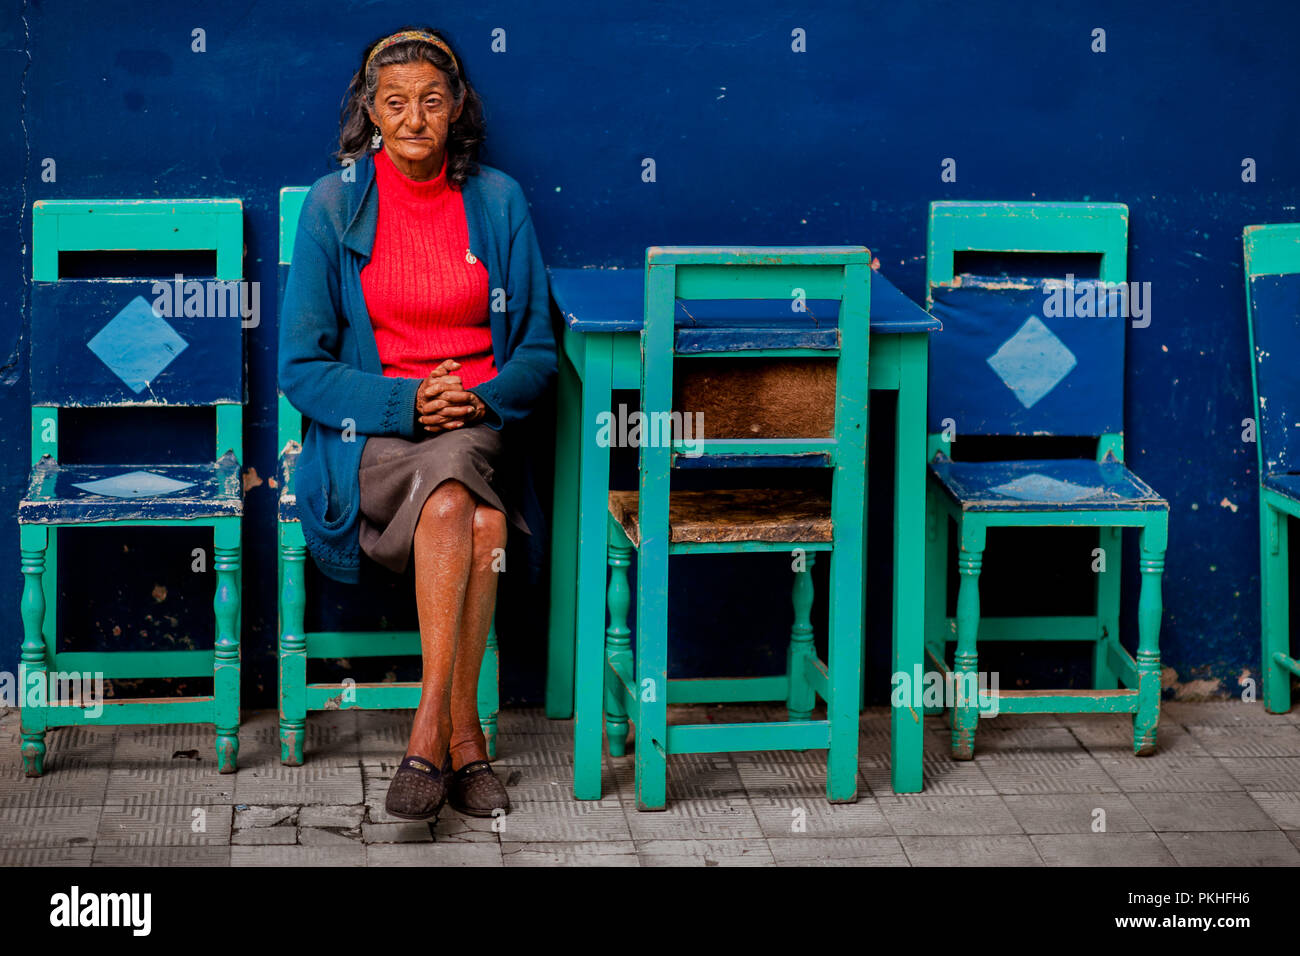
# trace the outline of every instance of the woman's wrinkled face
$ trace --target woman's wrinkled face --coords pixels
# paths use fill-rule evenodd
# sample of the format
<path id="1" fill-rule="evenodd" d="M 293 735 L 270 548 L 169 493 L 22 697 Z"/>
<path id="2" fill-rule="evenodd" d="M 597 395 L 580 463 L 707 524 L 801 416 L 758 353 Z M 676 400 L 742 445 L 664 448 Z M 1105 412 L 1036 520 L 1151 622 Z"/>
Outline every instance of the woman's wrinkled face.
<path id="1" fill-rule="evenodd" d="M 389 155 L 407 175 L 417 174 L 431 178 L 438 173 L 447 144 L 450 125 L 460 116 L 461 108 L 454 104 L 450 86 L 443 72 L 431 64 L 421 61 L 407 64 L 394 64 L 381 67 L 373 106 L 368 110 L 371 120 L 379 129 Z"/>

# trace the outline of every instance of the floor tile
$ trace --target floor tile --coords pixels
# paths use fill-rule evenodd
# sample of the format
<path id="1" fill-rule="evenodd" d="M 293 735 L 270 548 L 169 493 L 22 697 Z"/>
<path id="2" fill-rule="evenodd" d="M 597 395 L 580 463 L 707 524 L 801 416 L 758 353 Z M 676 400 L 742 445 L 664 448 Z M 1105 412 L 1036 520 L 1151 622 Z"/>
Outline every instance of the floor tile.
<path id="1" fill-rule="evenodd" d="M 625 809 L 632 836 L 636 841 L 698 839 L 762 839 L 764 833 L 747 798 L 728 798 L 681 800 L 669 803 L 666 809 L 661 811 L 639 811 L 630 805 Z"/>
<path id="2" fill-rule="evenodd" d="M 720 799 L 745 796 L 746 789 L 739 771 L 728 754 L 680 754 L 667 757 L 666 792 L 669 801 L 697 799 Z M 611 765 L 614 769 L 617 792 L 625 803 L 635 804 L 634 756 L 627 756 L 622 758 L 611 758 Z M 820 774 L 824 785 L 824 760 Z"/>
<path id="3" fill-rule="evenodd" d="M 1232 777 L 1218 759 L 1210 757 L 1189 757 L 1156 753 L 1148 757 L 1126 756 L 1115 757 L 1099 756 L 1097 761 L 1119 788 L 1125 792 L 1208 792 L 1242 790 L 1242 784 Z"/>
<path id="4" fill-rule="evenodd" d="M 877 797 L 878 802 L 886 819 L 898 836 L 967 836 L 1023 833 L 1019 824 L 1007 808 L 1000 796 L 934 796 L 919 794 L 913 795 Z"/>
<path id="5" fill-rule="evenodd" d="M 770 866 L 776 864 L 773 854 L 766 841 L 762 840 L 654 840 L 640 841 L 635 845 L 641 866 Z"/>
<path id="6" fill-rule="evenodd" d="M 601 867 L 618 866 L 630 866 L 635 867 L 640 865 L 634 844 L 628 839 L 610 842 L 595 842 L 557 843 L 539 842 L 525 843 L 503 842 L 500 849 L 503 862 L 505 866 L 597 866 Z"/>
<path id="7" fill-rule="evenodd" d="M 307 717 L 304 751 L 304 767 L 316 763 L 334 766 L 343 765 L 354 766 L 360 757 L 356 710 L 310 712 Z M 279 762 L 281 755 L 278 715 L 273 712 L 265 712 L 257 722 L 241 724 L 240 741 L 240 763 Z"/>
<path id="8" fill-rule="evenodd" d="M 1217 757 L 1240 758 L 1258 758 L 1279 757 L 1300 758 L 1300 726 L 1294 724 L 1266 725 L 1245 727 L 1217 724 L 1200 725 L 1191 723 L 1186 730 L 1210 754 Z"/>
<path id="9" fill-rule="evenodd" d="M 1160 832 L 1203 831 L 1258 830 L 1275 829 L 1275 823 L 1246 792 L 1215 792 L 1211 793 L 1134 793 L 1130 795 L 1132 802 L 1154 830 Z"/>
<path id="10" fill-rule="evenodd" d="M 1285 757 L 1222 757 L 1219 761 L 1223 767 L 1244 789 L 1252 791 L 1274 791 L 1295 792 L 1300 791 L 1300 756 Z"/>
<path id="11" fill-rule="evenodd" d="M 188 761 L 182 765 L 174 762 L 167 764 L 156 761 L 131 761 L 123 765 L 115 765 L 108 777 L 104 800 L 105 806 L 147 806 L 162 805 L 197 806 L 234 803 L 237 780 L 243 774 L 219 774 L 214 763 L 201 765 Z"/>
<path id="12" fill-rule="evenodd" d="M 235 787 L 236 802 L 247 804 L 284 804 L 288 803 L 337 805 L 360 804 L 364 802 L 361 766 L 355 764 L 351 766 L 331 766 L 321 762 L 309 762 L 299 767 L 287 767 L 276 762 L 240 769 Z"/>
<path id="13" fill-rule="evenodd" d="M 869 796 L 863 796 L 854 804 L 830 804 L 820 792 L 811 799 L 788 797 L 751 797 L 749 803 L 765 836 L 770 839 L 787 837 L 840 838 L 847 836 L 863 837 L 892 835 L 892 830 L 875 799 Z"/>
<path id="14" fill-rule="evenodd" d="M 1003 801 L 1015 819 L 1027 834 L 1081 834 L 1150 831 L 1149 825 L 1133 804 L 1128 796 L 1121 793 L 1037 794 L 1029 795 L 1010 795 L 1003 797 Z"/>
<path id="15" fill-rule="evenodd" d="M 1092 834 L 1049 834 L 1035 835 L 1030 838 L 1043 861 L 1050 866 L 1175 866 L 1175 860 L 1159 836 L 1153 833 L 1107 832 Z"/>
<path id="16" fill-rule="evenodd" d="M 362 760 L 381 760 L 399 763 L 405 753 L 409 740 L 414 711 L 385 710 L 381 711 L 356 711 L 357 750 Z"/>
<path id="17" fill-rule="evenodd" d="M 228 806 L 187 807 L 182 805 L 157 805 L 153 806 L 125 806 L 105 807 L 100 819 L 96 839 L 96 846 L 185 846 L 224 845 L 230 842 L 232 826 L 232 808 Z"/>
<path id="18" fill-rule="evenodd" d="M 263 827 L 232 831 L 230 841 L 231 845 L 290 845 L 298 843 L 298 828 L 294 825 Z"/>
<path id="19" fill-rule="evenodd" d="M 1095 756 L 1125 757 L 1133 755 L 1132 717 L 1128 715 L 1099 714 L 1095 715 L 1072 715 L 1067 730 Z M 1164 720 L 1158 725 L 1157 736 L 1158 753 L 1182 756 L 1209 756 L 1200 741 L 1174 720 Z"/>
<path id="20" fill-rule="evenodd" d="M 900 842 L 912 866 L 952 867 L 957 866 L 1040 866 L 1044 864 L 1029 837 L 1022 835 L 1000 835 L 996 836 L 900 836 Z"/>
<path id="21" fill-rule="evenodd" d="M 1031 756 L 1020 753 L 1008 754 L 998 753 L 975 757 L 985 776 L 1000 794 L 1097 793 L 1118 792 L 1119 788 L 1092 756 L 1076 752 L 1070 754 L 1048 753 Z"/>
<path id="22" fill-rule="evenodd" d="M 910 866 L 909 861 L 898 838 L 894 836 L 847 837 L 830 840 L 817 840 L 801 837 L 769 838 L 768 845 L 779 866 Z"/>
<path id="23" fill-rule="evenodd" d="M 55 806 L 96 806 L 104 804 L 110 772 L 107 752 L 112 752 L 110 747 L 100 754 L 83 751 L 65 751 L 56 755 L 47 753 L 44 775 L 34 778 L 24 777 L 20 759 L 11 752 L 0 766 L 0 808 Z"/>
<path id="24" fill-rule="evenodd" d="M 25 848 L 71 847 L 94 844 L 103 807 L 33 807 L 0 809 L 0 849 Z"/>
<path id="25" fill-rule="evenodd" d="M 1079 742 L 1067 727 L 1054 725 L 999 728 L 997 720 L 981 723 L 976 736 L 976 755 L 991 754 L 1001 754 L 1048 758 L 1078 755 Z"/>
<path id="26" fill-rule="evenodd" d="M 824 752 L 764 752 L 734 755 L 736 772 L 741 786 L 740 791 L 731 790 L 730 795 L 745 794 L 757 798 L 790 798 L 810 800 L 819 797 L 826 798 L 826 760 Z M 868 792 L 869 788 L 864 779 L 859 778 L 859 793 Z M 709 795 L 724 796 L 729 794 L 719 792 Z"/>
<path id="27" fill-rule="evenodd" d="M 0 867 L 87 867 L 91 865 L 94 847 L 88 844 L 75 846 L 63 847 L 0 848 Z"/>
<path id="28" fill-rule="evenodd" d="M 1227 832 L 1160 833 L 1160 837 L 1180 866 L 1214 866 L 1218 867 L 1300 865 L 1300 849 L 1280 830 L 1265 831 Z"/>
<path id="29" fill-rule="evenodd" d="M 606 799 L 601 801 L 577 801 L 515 804 L 506 816 L 495 821 L 500 825 L 499 838 L 502 843 L 561 843 L 565 842 L 584 843 L 631 840 L 633 836 L 622 805 L 615 800 Z"/>
<path id="30" fill-rule="evenodd" d="M 425 844 L 384 844 L 367 846 L 366 860 L 367 866 L 459 867 L 499 867 L 503 865 L 501 847 L 496 842 L 475 844 L 438 842 Z"/>
<path id="31" fill-rule="evenodd" d="M 1257 792 L 1251 791 L 1250 796 L 1255 802 L 1270 818 L 1276 825 L 1285 830 L 1300 830 L 1300 792 L 1285 792 L 1275 791 Z"/>
<path id="32" fill-rule="evenodd" d="M 227 846 L 96 846 L 91 866 L 100 867 L 140 867 L 144 868 L 197 867 L 228 867 L 232 861 L 232 848 Z"/>
<path id="33" fill-rule="evenodd" d="M 923 754 L 922 767 L 925 794 L 940 796 L 994 796 L 998 792 L 985 773 L 982 764 L 974 760 L 961 761 L 953 760 L 945 748 L 939 752 L 927 751 Z M 862 775 L 866 781 L 871 793 L 878 796 L 894 794 L 891 781 L 891 768 L 888 756 L 867 758 L 861 761 Z"/>
<path id="34" fill-rule="evenodd" d="M 1162 720 L 1171 720 L 1185 727 L 1211 725 L 1243 727 L 1248 726 L 1279 726 L 1294 722 L 1286 715 L 1276 715 L 1268 713 L 1260 701 L 1248 702 L 1236 699 L 1221 701 L 1191 701 L 1187 702 L 1171 701 L 1164 702 L 1161 708 Z"/>
<path id="35" fill-rule="evenodd" d="M 359 842 L 346 846 L 315 847 L 294 845 L 290 846 L 233 846 L 229 848 L 231 866 L 288 867 L 315 867 L 364 866 L 366 862 L 367 847 Z"/>
<path id="36" fill-rule="evenodd" d="M 562 802 L 573 800 L 573 773 L 571 759 L 567 764 L 556 762 L 548 764 L 494 764 L 494 771 L 505 787 L 512 801 L 537 802 Z"/>
<path id="37" fill-rule="evenodd" d="M 553 720 L 546 717 L 544 709 L 539 707 L 521 708 L 512 707 L 501 710 L 498 716 L 498 733 L 502 738 L 524 735 L 568 736 L 571 740 L 574 726 L 573 720 Z"/>

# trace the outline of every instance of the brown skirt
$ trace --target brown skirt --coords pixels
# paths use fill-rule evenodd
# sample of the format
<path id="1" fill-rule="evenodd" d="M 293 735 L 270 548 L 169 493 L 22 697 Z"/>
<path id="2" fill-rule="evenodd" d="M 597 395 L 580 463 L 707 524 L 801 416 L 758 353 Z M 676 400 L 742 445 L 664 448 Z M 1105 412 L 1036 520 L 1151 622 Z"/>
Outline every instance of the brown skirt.
<path id="1" fill-rule="evenodd" d="M 525 534 L 531 533 L 498 471 L 510 472 L 500 431 L 480 424 L 410 440 L 398 437 L 368 437 L 359 468 L 361 518 L 358 539 L 364 553 L 377 563 L 399 574 L 405 571 L 410 559 L 415 529 L 427 497 L 445 480 L 458 480 L 486 504 L 505 513 L 512 524 Z"/>

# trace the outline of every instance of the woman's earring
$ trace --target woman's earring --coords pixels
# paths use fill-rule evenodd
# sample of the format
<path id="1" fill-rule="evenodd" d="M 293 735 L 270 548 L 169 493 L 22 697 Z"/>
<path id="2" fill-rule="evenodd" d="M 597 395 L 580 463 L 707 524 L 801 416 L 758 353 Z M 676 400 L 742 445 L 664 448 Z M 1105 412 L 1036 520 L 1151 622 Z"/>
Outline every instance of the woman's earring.
<path id="1" fill-rule="evenodd" d="M 378 149 L 382 144 L 382 134 L 378 127 L 375 127 L 371 140 L 371 149 Z"/>

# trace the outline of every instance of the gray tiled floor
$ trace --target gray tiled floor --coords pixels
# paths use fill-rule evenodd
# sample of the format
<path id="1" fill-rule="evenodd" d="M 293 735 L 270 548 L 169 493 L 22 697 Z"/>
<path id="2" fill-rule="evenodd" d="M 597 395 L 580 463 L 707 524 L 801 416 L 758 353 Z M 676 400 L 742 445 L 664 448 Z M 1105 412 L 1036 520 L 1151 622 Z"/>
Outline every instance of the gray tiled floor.
<path id="1" fill-rule="evenodd" d="M 862 716 L 859 802 L 830 806 L 823 795 L 824 752 L 715 754 L 670 758 L 667 811 L 649 814 L 635 810 L 632 757 L 605 758 L 603 799 L 589 803 L 571 800 L 571 721 L 550 722 L 536 709 L 503 712 L 497 772 L 510 788 L 515 808 L 501 821 L 464 818 L 448 807 L 435 828 L 394 820 L 383 811 L 384 796 L 405 740 L 409 713 L 341 711 L 310 716 L 307 765 L 282 768 L 274 713 L 248 713 L 241 734 L 241 770 L 232 777 L 215 773 L 210 727 L 63 728 L 49 733 L 46 777 L 29 781 L 19 772 L 16 712 L 0 713 L 0 801 L 0 865 L 200 865 L 489 866 L 610 865 L 836 866 L 1300 865 L 1300 712 L 1269 716 L 1258 703 L 1167 703 L 1161 716 L 1159 753 L 1147 759 L 1131 755 L 1129 719 L 1121 717 L 1005 717 L 981 725 L 974 762 L 951 761 L 943 718 L 926 718 L 925 793 L 895 796 L 889 785 L 889 712 L 874 708 Z M 782 718 L 780 708 L 692 707 L 670 711 L 673 722 Z"/>

